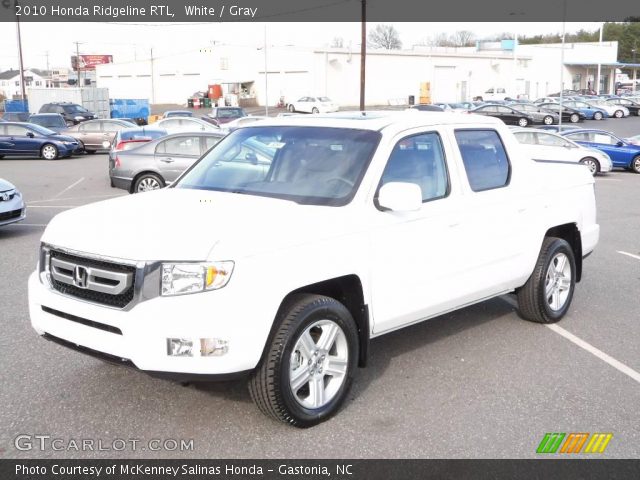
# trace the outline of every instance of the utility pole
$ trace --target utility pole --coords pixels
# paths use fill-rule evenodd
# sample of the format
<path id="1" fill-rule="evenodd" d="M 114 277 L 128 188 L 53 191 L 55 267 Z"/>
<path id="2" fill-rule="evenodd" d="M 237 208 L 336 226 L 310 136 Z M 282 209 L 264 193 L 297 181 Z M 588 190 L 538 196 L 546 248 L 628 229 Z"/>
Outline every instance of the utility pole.
<path id="1" fill-rule="evenodd" d="M 559 98 L 560 106 L 559 123 L 559 127 L 562 126 L 562 114 L 563 108 L 564 74 L 564 63 L 565 43 L 565 39 L 566 27 L 565 23 L 566 15 L 566 0 L 563 0 L 563 7 L 562 40 L 561 52 L 560 89 L 560 94 Z M 560 132 L 561 128 L 559 128 Z"/>
<path id="2" fill-rule="evenodd" d="M 268 94 L 268 82 L 267 59 L 267 29 L 265 23 L 264 28 L 264 64 L 265 86 L 265 116 L 269 116 L 269 110 L 268 101 L 269 103 Z"/>
<path id="3" fill-rule="evenodd" d="M 155 91 L 154 70 L 154 65 L 153 48 L 151 48 L 150 51 L 150 56 L 151 78 L 151 103 L 155 105 Z"/>
<path id="4" fill-rule="evenodd" d="M 604 22 L 603 22 L 600 29 L 599 36 L 598 62 L 597 71 L 596 89 L 595 89 L 598 96 L 601 92 L 600 88 L 601 76 L 601 71 L 600 54 L 602 46 L 603 34 Z"/>
<path id="5" fill-rule="evenodd" d="M 16 14 L 16 25 L 17 39 L 19 58 L 20 81 L 21 89 L 22 101 L 26 100 L 25 80 L 24 71 L 23 58 L 21 41 L 21 37 L 19 17 Z"/>
<path id="6" fill-rule="evenodd" d="M 360 110 L 363 111 L 365 110 L 365 81 L 366 59 L 366 0 L 361 0 L 361 38 L 360 71 Z"/>
<path id="7" fill-rule="evenodd" d="M 74 42 L 76 46 L 76 63 L 77 81 L 78 87 L 82 88 L 81 87 L 80 68 L 80 67 L 79 44 L 82 43 L 77 41 L 75 42 Z"/>
<path id="8" fill-rule="evenodd" d="M 49 51 L 45 51 L 46 61 L 47 81 L 47 83 L 46 87 L 48 88 L 51 86 L 52 80 L 49 64 Z"/>

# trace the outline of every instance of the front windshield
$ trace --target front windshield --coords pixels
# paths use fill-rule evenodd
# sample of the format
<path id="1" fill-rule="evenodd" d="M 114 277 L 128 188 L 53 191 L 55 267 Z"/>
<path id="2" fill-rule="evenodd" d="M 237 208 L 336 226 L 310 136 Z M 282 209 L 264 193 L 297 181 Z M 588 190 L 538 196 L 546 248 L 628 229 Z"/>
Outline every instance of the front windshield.
<path id="1" fill-rule="evenodd" d="M 380 139 L 380 134 L 375 131 L 335 128 L 282 126 L 250 127 L 234 131 L 222 140 L 177 182 L 176 188 L 198 189 L 264 196 L 289 200 L 304 204 L 340 206 L 349 202 L 354 195 Z"/>
<path id="2" fill-rule="evenodd" d="M 36 124 L 30 124 L 28 128 L 33 131 L 37 133 L 45 136 L 54 134 L 57 133 L 53 131 Z"/>
<path id="3" fill-rule="evenodd" d="M 66 106 L 65 105 L 64 110 L 69 113 L 87 113 L 89 112 L 85 108 L 78 105 L 69 105 L 71 106 Z"/>

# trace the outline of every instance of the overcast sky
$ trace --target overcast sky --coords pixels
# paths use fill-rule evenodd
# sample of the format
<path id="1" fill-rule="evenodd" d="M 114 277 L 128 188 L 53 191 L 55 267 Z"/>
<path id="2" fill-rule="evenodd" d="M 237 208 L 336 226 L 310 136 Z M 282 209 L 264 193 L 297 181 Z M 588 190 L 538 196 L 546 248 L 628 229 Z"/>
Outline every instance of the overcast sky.
<path id="1" fill-rule="evenodd" d="M 81 42 L 80 54 L 112 54 L 115 62 L 149 57 L 149 48 L 154 47 L 154 56 L 193 51 L 216 42 L 234 45 L 262 46 L 265 29 L 265 23 L 226 23 L 165 25 L 132 25 L 120 23 L 21 23 L 25 68 L 46 68 L 46 54 L 49 52 L 49 67 L 70 67 L 70 55 L 75 54 L 75 41 Z M 406 48 L 438 33 L 452 33 L 459 30 L 471 30 L 480 38 L 504 32 L 516 32 L 520 35 L 530 35 L 562 32 L 562 22 L 528 23 L 468 23 L 462 22 L 440 23 L 394 23 Z M 347 45 L 351 42 L 354 47 L 360 43 L 360 24 L 356 22 L 338 23 L 266 23 L 267 45 L 326 46 L 335 37 L 342 37 Z M 16 31 L 14 23 L 2 23 L 0 30 L 0 71 L 18 67 Z M 594 30 L 600 27 L 600 23 L 577 23 L 567 22 L 566 33 L 574 32 L 580 29 Z M 377 24 L 369 23 L 368 28 L 372 28 Z"/>

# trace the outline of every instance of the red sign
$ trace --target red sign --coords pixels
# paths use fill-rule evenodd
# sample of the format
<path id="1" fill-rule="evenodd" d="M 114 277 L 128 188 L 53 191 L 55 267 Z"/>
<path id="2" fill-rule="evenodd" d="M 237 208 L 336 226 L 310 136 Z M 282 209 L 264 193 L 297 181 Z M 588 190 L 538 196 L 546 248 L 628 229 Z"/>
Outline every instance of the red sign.
<path id="1" fill-rule="evenodd" d="M 113 63 L 113 55 L 79 55 L 79 70 L 95 70 L 95 66 L 104 64 Z M 77 56 L 72 56 L 71 60 L 72 70 L 78 70 L 77 60 Z"/>

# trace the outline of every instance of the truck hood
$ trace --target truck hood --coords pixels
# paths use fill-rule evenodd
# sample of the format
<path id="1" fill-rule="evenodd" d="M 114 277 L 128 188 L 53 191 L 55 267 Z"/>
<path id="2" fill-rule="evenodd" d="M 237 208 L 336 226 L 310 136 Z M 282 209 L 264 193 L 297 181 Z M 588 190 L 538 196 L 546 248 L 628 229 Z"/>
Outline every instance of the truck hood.
<path id="1" fill-rule="evenodd" d="M 61 213 L 51 220 L 41 240 L 50 245 L 86 253 L 136 261 L 194 261 L 235 259 L 346 234 L 356 228 L 357 218 L 348 207 L 329 207 L 301 205 L 289 201 L 257 196 L 198 190 L 170 188 L 126 196 L 90 204 Z"/>

